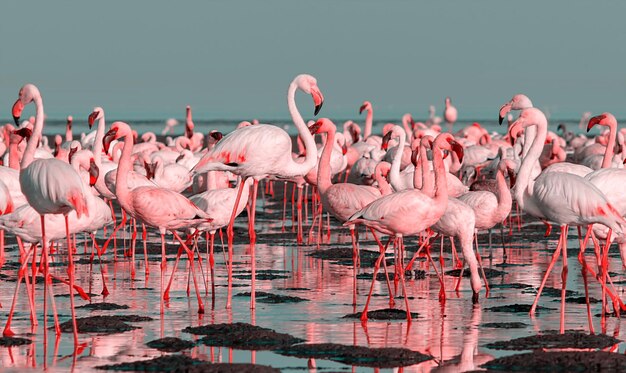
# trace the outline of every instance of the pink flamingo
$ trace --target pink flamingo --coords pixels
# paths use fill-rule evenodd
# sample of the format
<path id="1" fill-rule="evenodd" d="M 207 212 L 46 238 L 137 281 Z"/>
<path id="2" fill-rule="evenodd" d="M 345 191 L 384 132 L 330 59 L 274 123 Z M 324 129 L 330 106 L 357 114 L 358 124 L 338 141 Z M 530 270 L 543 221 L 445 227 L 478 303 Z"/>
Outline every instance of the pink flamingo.
<path id="1" fill-rule="evenodd" d="M 70 115 L 68 116 L 67 117 L 66 129 L 65 140 L 66 142 L 70 142 L 73 140 L 72 125 L 73 121 L 73 117 Z"/>
<path id="2" fill-rule="evenodd" d="M 74 267 L 68 222 L 68 215 L 72 210 L 76 211 L 78 218 L 83 214 L 89 215 L 86 198 L 86 190 L 79 176 L 69 164 L 55 159 L 33 159 L 36 147 L 42 135 L 44 116 L 43 100 L 37 87 L 31 84 L 27 84 L 20 89 L 19 96 L 12 109 L 13 116 L 17 125 L 25 105 L 34 102 L 36 107 L 36 118 L 33 133 L 29 140 L 21 163 L 20 182 L 21 188 L 28 202 L 41 216 L 43 255 L 45 266 L 47 267 L 47 251 L 45 235 L 45 214 L 64 214 L 67 235 L 68 255 L 68 269 L 70 300 L 75 348 L 78 348 L 78 334 L 74 304 Z M 8 335 L 14 334 L 10 328 L 10 318 L 5 327 L 3 334 Z M 49 277 L 49 269 L 45 268 L 46 276 L 45 284 L 47 285 Z M 57 333 L 60 331 L 57 324 Z M 44 314 L 46 305 L 44 301 Z"/>
<path id="3" fill-rule="evenodd" d="M 446 97 L 445 102 L 444 118 L 446 122 L 449 126 L 450 131 L 451 130 L 453 125 L 457 120 L 457 109 L 452 105 L 450 97 Z"/>
<path id="4" fill-rule="evenodd" d="M 397 192 L 380 198 L 374 201 L 361 210 L 352 215 L 344 225 L 352 225 L 361 223 L 382 233 L 395 237 L 395 245 L 399 245 L 400 252 L 403 253 L 403 237 L 420 233 L 437 222 L 447 209 L 448 195 L 445 183 L 446 174 L 441 153 L 442 150 L 453 150 L 462 152 L 462 148 L 448 132 L 437 137 L 433 145 L 433 160 L 435 171 L 435 192 L 433 198 L 422 191 L 414 189 Z M 380 255 L 375 265 L 374 276 L 366 304 L 361 317 L 362 322 L 367 321 L 367 312 L 378 269 L 385 254 L 385 247 L 379 243 Z M 405 303 L 408 322 L 412 321 L 407 297 L 405 295 Z M 404 276 L 400 275 L 403 289 L 406 293 L 404 282 Z"/>
<path id="5" fill-rule="evenodd" d="M 317 175 L 317 187 L 321 198 L 323 209 L 328 212 L 342 223 L 347 221 L 353 214 L 366 206 L 373 201 L 381 197 L 381 193 L 376 187 L 343 183 L 332 184 L 331 177 L 331 169 L 330 165 L 332 149 L 335 142 L 335 138 L 336 126 L 327 118 L 322 118 L 309 128 L 313 133 L 327 133 L 327 140 L 323 150 L 319 163 L 319 169 Z M 353 305 L 356 305 L 356 282 L 358 254 L 359 251 L 355 233 L 356 225 L 349 225 L 352 240 L 353 250 Z"/>
<path id="6" fill-rule="evenodd" d="M 566 249 L 568 227 L 572 225 L 585 226 L 596 223 L 603 224 L 617 232 L 622 232 L 625 221 L 598 188 L 580 176 L 563 172 L 543 172 L 537 177 L 533 179 L 530 174 L 533 164 L 536 163 L 541 153 L 547 132 L 547 119 L 541 111 L 535 108 L 528 108 L 523 110 L 519 118 L 509 127 L 509 134 L 512 139 L 517 138 L 523 129 L 533 126 L 537 127 L 537 133 L 529 150 L 522 162 L 514 190 L 515 197 L 522 209 L 532 215 L 557 224 L 561 225 L 561 232 L 558 245 L 542 281 L 538 292 L 530 311 L 531 315 L 535 313 L 539 298 L 548 276 L 562 249 L 563 252 L 562 289 L 560 329 L 564 333 L 565 321 L 564 316 L 566 281 L 568 271 Z M 584 256 L 579 255 L 579 259 L 583 265 L 583 276 L 586 282 Z M 593 330 L 590 311 L 588 303 L 588 314 L 590 329 Z"/>
<path id="7" fill-rule="evenodd" d="M 240 185 L 238 196 L 239 200 L 245 181 L 249 177 L 254 178 L 253 187 L 251 214 L 249 221 L 249 230 L 251 246 L 251 308 L 255 308 L 255 250 L 256 234 L 254 230 L 254 223 L 257 193 L 259 180 L 265 177 L 286 178 L 305 175 L 317 163 L 317 150 L 314 140 L 297 108 L 295 101 L 295 94 L 298 89 L 313 96 L 316 116 L 323 103 L 323 96 L 317 85 L 317 81 L 312 75 L 302 74 L 295 77 L 289 86 L 287 97 L 289 110 L 300 137 L 304 140 L 306 152 L 304 161 L 300 163 L 294 161 L 292 157 L 292 145 L 290 136 L 282 129 L 272 125 L 264 125 L 260 124 L 244 127 L 231 132 L 220 140 L 211 151 L 207 152 L 195 167 L 195 172 L 200 172 L 212 170 L 221 170 L 230 171 L 243 177 L 244 181 Z M 231 308 L 232 288 L 233 225 L 236 211 L 234 209 L 228 228 L 229 265 L 228 270 L 228 298 L 226 307 Z"/>
<path id="8" fill-rule="evenodd" d="M 204 313 L 204 307 L 199 292 L 194 269 L 194 255 L 181 239 L 176 230 L 196 226 L 203 223 L 212 221 L 211 217 L 201 210 L 188 199 L 180 194 L 166 189 L 153 186 L 144 186 L 129 190 L 127 180 L 127 176 L 132 166 L 130 160 L 134 139 L 129 125 L 123 122 L 114 122 L 104 138 L 104 146 L 106 152 L 111 141 L 120 138 L 125 139 L 121 157 L 117 171 L 115 191 L 119 204 L 129 215 L 142 222 L 159 230 L 161 238 L 162 259 L 161 266 L 161 315 L 164 310 L 164 273 L 166 264 L 165 243 L 165 234 L 168 229 L 179 242 L 188 255 L 199 307 L 198 313 Z"/>

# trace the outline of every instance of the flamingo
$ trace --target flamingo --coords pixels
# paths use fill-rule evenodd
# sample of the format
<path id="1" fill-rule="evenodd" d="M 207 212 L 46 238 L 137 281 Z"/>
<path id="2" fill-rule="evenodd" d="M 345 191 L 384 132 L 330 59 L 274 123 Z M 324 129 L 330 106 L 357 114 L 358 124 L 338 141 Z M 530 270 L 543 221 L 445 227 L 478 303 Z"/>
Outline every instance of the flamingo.
<path id="1" fill-rule="evenodd" d="M 124 137 L 124 146 L 117 170 L 115 192 L 120 206 L 132 217 L 159 230 L 161 238 L 162 259 L 161 266 L 161 315 L 164 310 L 164 272 L 166 263 L 165 244 L 165 234 L 167 230 L 171 232 L 188 254 L 198 302 L 198 313 L 204 313 L 204 307 L 200 297 L 195 275 L 193 254 L 181 239 L 176 230 L 196 226 L 203 223 L 212 221 L 212 218 L 181 194 L 155 186 L 144 186 L 129 190 L 128 185 L 128 174 L 132 166 L 130 160 L 134 140 L 130 126 L 126 123 L 117 121 L 112 124 L 104 139 L 104 147 L 107 152 L 111 141 Z"/>
<path id="2" fill-rule="evenodd" d="M 535 108 L 527 108 L 522 110 L 520 117 L 509 127 L 509 134 L 512 139 L 516 139 L 524 128 L 535 126 L 537 132 L 519 170 L 517 181 L 514 190 L 515 197 L 522 209 L 532 215 L 557 224 L 562 228 L 557 248 L 543 278 L 538 292 L 530 311 L 531 316 L 535 313 L 539 298 L 548 276 L 562 249 L 563 255 L 560 331 L 564 333 L 565 323 L 564 315 L 566 282 L 568 271 L 566 249 L 568 227 L 572 225 L 585 226 L 596 223 L 604 224 L 616 232 L 622 232 L 626 222 L 598 188 L 588 181 L 578 175 L 562 172 L 543 172 L 533 180 L 530 174 L 533 164 L 537 162 L 544 144 L 547 132 L 547 119 L 541 111 Z M 586 264 L 584 262 L 584 256 L 578 256 L 583 266 L 583 275 L 585 279 Z M 593 330 L 590 311 L 588 303 L 588 314 L 590 329 Z"/>
<path id="3" fill-rule="evenodd" d="M 444 118 L 449 127 L 451 131 L 452 127 L 457 120 L 457 109 L 452 105 L 450 97 L 446 97 L 445 102 Z"/>
<path id="4" fill-rule="evenodd" d="M 237 201 L 239 200 L 246 179 L 250 177 L 254 178 L 253 187 L 251 214 L 249 221 L 249 229 L 251 248 L 251 309 L 255 309 L 255 250 L 256 234 L 254 230 L 254 222 L 258 185 L 258 181 L 264 177 L 287 178 L 304 175 L 314 167 L 317 161 L 317 149 L 314 140 L 297 108 L 295 101 L 295 94 L 298 89 L 308 94 L 312 95 L 315 107 L 314 115 L 317 115 L 323 104 L 323 96 L 317 85 L 317 79 L 307 74 L 302 74 L 295 77 L 289 86 L 287 97 L 289 111 L 300 136 L 305 144 L 306 153 L 303 163 L 295 162 L 292 157 L 292 145 L 290 135 L 282 129 L 272 125 L 257 124 L 240 128 L 223 137 L 211 151 L 207 152 L 194 168 L 196 173 L 213 170 L 219 170 L 230 171 L 241 176 L 244 180 L 240 185 Z M 228 228 L 229 265 L 228 270 L 228 298 L 226 307 L 231 309 L 232 287 L 233 225 L 236 211 L 234 209 Z"/>
<path id="5" fill-rule="evenodd" d="M 46 276 L 45 283 L 47 287 L 49 276 L 47 265 L 47 251 L 45 235 L 45 214 L 64 214 L 68 249 L 68 269 L 70 296 L 70 303 L 72 319 L 75 350 L 78 346 L 78 334 L 74 304 L 74 267 L 68 222 L 68 214 L 74 209 L 78 217 L 89 214 L 86 198 L 88 192 L 84 186 L 80 177 L 68 163 L 54 159 L 33 159 L 35 150 L 42 135 L 44 123 L 44 112 L 43 101 L 39 90 L 34 84 L 26 84 L 20 89 L 19 96 L 13 107 L 12 112 L 16 125 L 19 123 L 19 118 L 25 106 L 33 102 L 36 107 L 36 117 L 33 133 L 28 142 L 21 164 L 21 171 L 19 177 L 21 189 L 28 202 L 41 215 L 42 242 Z M 4 335 L 12 335 L 9 318 L 3 332 Z M 60 330 L 56 324 L 58 334 Z"/>
<path id="6" fill-rule="evenodd" d="M 352 215 L 366 206 L 373 201 L 381 197 L 381 193 L 376 187 L 343 183 L 332 184 L 331 177 L 331 168 L 330 164 L 335 136 L 336 128 L 333 122 L 327 118 L 322 118 L 309 128 L 312 133 L 327 133 L 327 139 L 319 163 L 319 169 L 317 173 L 317 187 L 321 198 L 323 209 L 327 211 L 338 220 L 343 223 L 347 221 Z M 356 283 L 358 252 L 358 245 L 356 240 L 355 225 L 349 225 L 353 248 L 353 305 L 356 305 Z"/>
<path id="7" fill-rule="evenodd" d="M 462 148 L 448 132 L 437 137 L 433 145 L 433 159 L 435 171 L 435 192 L 433 198 L 421 191 L 414 189 L 389 194 L 374 201 L 350 217 L 344 224 L 348 226 L 361 223 L 382 233 L 395 237 L 395 244 L 399 246 L 400 252 L 403 252 L 403 237 L 417 234 L 436 223 L 444 213 L 447 207 L 448 195 L 445 185 L 446 173 L 444 168 L 441 150 L 454 150 L 462 153 Z M 367 312 L 377 272 L 381 262 L 384 258 L 385 248 L 379 242 L 380 255 L 375 264 L 373 279 L 369 294 L 361 318 L 363 322 L 367 321 Z M 405 296 L 405 303 L 408 321 L 412 321 L 407 297 Z M 405 294 L 404 276 L 400 276 Z"/>

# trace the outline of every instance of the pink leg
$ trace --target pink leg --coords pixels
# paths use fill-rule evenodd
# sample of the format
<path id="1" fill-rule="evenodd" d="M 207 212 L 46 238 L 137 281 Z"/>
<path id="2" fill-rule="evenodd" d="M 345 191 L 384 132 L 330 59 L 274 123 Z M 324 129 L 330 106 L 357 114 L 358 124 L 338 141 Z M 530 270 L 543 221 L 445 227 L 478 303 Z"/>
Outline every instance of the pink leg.
<path id="1" fill-rule="evenodd" d="M 210 269 L 211 284 L 212 294 L 211 292 L 212 309 L 215 309 L 215 291 L 214 268 L 214 246 L 215 234 L 213 233 L 209 233 L 210 241 L 209 259 L 208 261 Z"/>
<path id="2" fill-rule="evenodd" d="M 403 293 L 404 297 L 407 316 L 407 321 L 410 325 L 412 321 L 412 319 L 408 300 L 408 294 L 406 290 L 405 279 L 404 273 L 400 273 L 400 279 Z M 399 239 L 399 243 L 401 255 L 401 257 L 404 250 L 403 238 L 401 236 Z"/>
<path id="3" fill-rule="evenodd" d="M 568 270 L 567 249 L 567 241 L 568 231 L 569 225 L 561 226 L 562 246 L 563 262 L 563 266 L 561 276 L 562 281 L 561 302 L 560 328 L 560 333 L 563 334 L 565 329 L 565 298 L 567 279 Z"/>
<path id="4" fill-rule="evenodd" d="M 485 274 L 484 269 L 482 265 L 482 257 L 480 253 L 477 238 L 477 233 L 474 234 L 474 238 L 476 249 L 476 255 L 477 259 L 485 285 L 485 288 L 486 292 L 485 297 L 489 297 L 489 290 L 490 290 L 487 278 Z"/>
<path id="5" fill-rule="evenodd" d="M 250 246 L 251 264 L 251 294 L 250 307 L 253 311 L 255 308 L 256 270 L 256 258 L 255 254 L 256 238 L 255 225 L 256 207 L 256 203 L 258 187 L 258 181 L 254 179 L 253 186 L 252 200 L 251 213 L 251 217 L 249 220 Z"/>
<path id="6" fill-rule="evenodd" d="M 550 263 L 549 264 L 538 291 L 529 313 L 531 316 L 535 314 L 536 309 L 542 291 L 549 275 L 560 254 L 563 238 L 561 234 L 557 246 L 557 247 Z"/>
<path id="7" fill-rule="evenodd" d="M 3 331 L 3 336 L 7 337 L 11 337 L 16 334 L 11 330 L 11 324 L 13 317 L 15 306 L 18 300 L 19 292 L 20 285 L 27 271 L 28 259 L 32 253 L 34 245 L 32 245 L 31 248 L 27 254 L 26 257 L 18 271 L 18 276 L 14 293 L 13 300 L 9 313 L 5 327 Z"/>
<path id="8" fill-rule="evenodd" d="M 64 215 L 67 238 L 68 248 L 68 269 L 69 283 L 70 303 L 72 318 L 73 329 L 74 339 L 74 346 L 76 350 L 79 344 L 78 341 L 78 331 L 76 322 L 76 318 L 74 296 L 74 266 L 72 254 L 72 250 L 70 247 L 70 236 L 69 231 L 68 216 Z"/>
<path id="9" fill-rule="evenodd" d="M 194 267 L 194 255 L 189 249 L 183 240 L 179 236 L 175 230 L 172 230 L 171 232 L 181 245 L 187 253 L 188 257 L 190 261 L 190 265 L 194 286 L 197 297 L 198 303 L 198 313 L 203 315 L 204 311 L 204 306 L 200 295 L 199 288 L 197 284 L 195 272 Z"/>
<path id="10" fill-rule="evenodd" d="M 144 223 L 142 223 L 142 237 L 144 253 L 145 276 L 145 281 L 147 282 L 148 281 L 149 269 L 148 261 L 147 244 L 147 232 L 146 227 Z"/>
<path id="11" fill-rule="evenodd" d="M 391 285 L 388 273 L 388 269 L 386 264 L 386 260 L 385 258 L 382 262 L 383 268 L 384 270 L 386 283 L 388 288 L 389 300 L 389 305 L 390 309 L 395 307 L 394 293 L 392 292 Z M 379 239 L 378 238 L 375 232 L 371 227 L 370 230 L 373 235 L 373 236 L 379 247 L 379 248 L 383 246 Z M 388 241 L 384 247 L 386 253 L 386 250 L 389 244 L 392 240 L 392 237 L 388 237 Z"/>
<path id="12" fill-rule="evenodd" d="M 375 263 L 372 282 L 370 288 L 364 309 L 363 310 L 361 316 L 361 322 L 366 323 L 368 319 L 367 313 L 372 294 L 376 279 L 377 273 L 379 269 L 382 260 L 384 260 L 385 254 L 387 247 L 383 247 L 382 244 L 379 244 L 380 255 Z M 391 241 L 391 236 L 390 239 L 387 244 Z"/>
<path id="13" fill-rule="evenodd" d="M 160 267 L 160 291 L 161 295 L 160 304 L 160 315 L 163 316 L 164 314 L 165 290 L 164 289 L 165 276 L 166 264 L 165 238 L 165 233 L 162 231 L 160 232 L 161 242 L 161 247 L 162 257 Z M 177 260 L 181 256 L 177 256 Z M 172 277 L 173 279 L 173 274 Z"/>
<path id="14" fill-rule="evenodd" d="M 578 227 L 579 235 L 579 239 L 580 249 L 578 259 L 581 264 L 581 272 L 583 279 L 584 284 L 587 313 L 589 326 L 589 330 L 590 334 L 595 334 L 594 329 L 590 307 L 588 287 L 587 274 L 587 265 L 584 253 L 586 248 L 586 244 L 590 235 L 592 229 L 592 225 L 587 226 L 587 231 L 584 240 L 580 240 L 580 227 Z"/>
<path id="15" fill-rule="evenodd" d="M 282 225 L 281 232 L 285 232 L 286 213 L 287 203 L 287 191 L 288 185 L 286 181 L 284 184 L 283 202 L 283 206 Z"/>
<path id="16" fill-rule="evenodd" d="M 228 271 L 228 284 L 227 297 L 226 308 L 229 309 L 233 306 L 231 304 L 232 298 L 232 283 L 233 253 L 234 226 L 234 222 L 236 215 L 237 206 L 238 206 L 245 183 L 245 178 L 242 178 L 239 183 L 239 188 L 235 204 L 234 205 L 227 231 L 228 251 L 228 261 L 227 265 Z"/>
<path id="17" fill-rule="evenodd" d="M 105 298 L 110 294 L 106 285 L 106 281 L 102 265 L 101 251 L 97 244 L 95 234 L 91 233 L 92 242 L 94 249 L 98 255 L 100 271 L 102 277 L 103 289 L 101 293 L 103 296 L 103 298 Z"/>
<path id="18" fill-rule="evenodd" d="M 299 245 L 303 243 L 303 227 L 302 218 L 303 220 L 302 211 L 303 191 L 303 187 L 299 185 L 298 189 L 297 204 L 297 242 Z"/>
<path id="19" fill-rule="evenodd" d="M 354 306 L 356 305 L 357 289 L 357 276 L 358 269 L 357 266 L 357 259 L 359 255 L 358 246 L 357 248 L 355 233 L 355 226 L 350 226 L 350 232 L 352 240 L 353 250 L 353 298 L 352 305 Z"/>

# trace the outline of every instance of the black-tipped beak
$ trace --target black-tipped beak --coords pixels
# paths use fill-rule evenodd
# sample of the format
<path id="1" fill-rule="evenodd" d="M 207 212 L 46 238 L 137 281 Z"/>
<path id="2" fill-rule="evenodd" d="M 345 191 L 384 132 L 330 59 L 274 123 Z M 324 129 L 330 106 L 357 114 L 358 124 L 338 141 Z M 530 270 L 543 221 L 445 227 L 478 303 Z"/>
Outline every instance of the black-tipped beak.
<path id="1" fill-rule="evenodd" d="M 451 143 L 452 149 L 456 154 L 460 162 L 462 163 L 464 154 L 464 150 L 463 146 L 459 143 L 455 141 L 452 141 Z"/>
<path id="2" fill-rule="evenodd" d="M 92 158 L 90 161 L 90 165 L 89 172 L 90 178 L 89 182 L 90 186 L 94 186 L 96 183 L 99 176 L 99 168 L 95 163 L 95 162 Z"/>
<path id="3" fill-rule="evenodd" d="M 29 128 L 26 127 L 13 131 L 13 133 L 27 139 L 28 141 L 32 135 L 32 130 Z"/>
<path id="4" fill-rule="evenodd" d="M 382 143 L 381 145 L 381 149 L 387 151 L 389 142 L 391 139 L 392 132 L 390 131 L 388 132 L 383 137 Z"/>
<path id="5" fill-rule="evenodd" d="M 210 136 L 217 141 L 220 141 L 223 137 L 223 133 L 219 132 L 220 131 L 210 132 Z"/>
<path id="6" fill-rule="evenodd" d="M 362 105 L 359 110 L 359 114 L 363 114 L 361 113 L 365 110 L 366 106 L 367 105 Z"/>
<path id="7" fill-rule="evenodd" d="M 95 122 L 95 120 L 99 114 L 99 112 L 97 111 L 95 111 L 91 113 L 88 118 L 89 129 L 91 129 L 93 125 Z"/>
<path id="8" fill-rule="evenodd" d="M 313 135 L 317 134 L 323 123 L 323 121 L 321 120 L 319 120 L 317 121 L 309 127 L 308 128 L 311 135 Z"/>
<path id="9" fill-rule="evenodd" d="M 104 137 L 102 141 L 103 141 L 103 146 L 105 153 L 109 153 L 110 144 L 114 139 L 117 132 L 117 129 L 113 128 L 107 132 Z"/>
<path id="10" fill-rule="evenodd" d="M 321 104 L 316 105 L 315 108 L 314 112 L 314 116 L 317 116 L 321 109 L 323 105 L 323 102 L 323 101 L 319 103 Z"/>
<path id="11" fill-rule="evenodd" d="M 499 116 L 499 125 L 502 125 L 504 118 L 504 116 Z"/>
<path id="12" fill-rule="evenodd" d="M 589 132 L 591 128 L 592 128 L 597 124 L 599 124 L 602 120 L 606 118 L 606 115 L 604 114 L 600 114 L 602 115 L 595 116 L 591 118 L 590 119 L 587 126 L 587 132 Z"/>
<path id="13" fill-rule="evenodd" d="M 19 126 L 19 120 L 21 116 L 22 112 L 24 108 L 24 105 L 20 99 L 17 99 L 12 108 L 12 115 L 15 123 L 18 128 Z"/>

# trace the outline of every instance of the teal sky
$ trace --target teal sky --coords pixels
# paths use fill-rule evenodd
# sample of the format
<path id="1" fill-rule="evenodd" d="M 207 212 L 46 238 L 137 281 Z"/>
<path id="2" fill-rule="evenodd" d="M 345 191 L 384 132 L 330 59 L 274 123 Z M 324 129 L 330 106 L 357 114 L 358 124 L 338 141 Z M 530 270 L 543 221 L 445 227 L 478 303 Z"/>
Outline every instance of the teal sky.
<path id="1" fill-rule="evenodd" d="M 0 17 L 0 118 L 10 118 L 10 109 L 20 86 L 29 81 L 40 87 L 49 118 L 60 119 L 69 114 L 84 119 L 95 105 L 104 107 L 109 117 L 133 119 L 163 119 L 169 117 L 183 117 L 186 103 L 193 106 L 195 119 L 289 118 L 285 97 L 288 84 L 297 73 L 306 72 L 316 76 L 326 99 L 321 115 L 336 118 L 356 117 L 362 100 L 372 100 L 377 118 L 398 118 L 406 112 L 425 118 L 429 104 L 435 104 L 441 116 L 445 95 L 451 96 L 461 119 L 496 118 L 499 106 L 517 92 L 527 94 L 538 107 L 549 110 L 553 118 L 578 118 L 583 111 L 610 112 L 626 119 L 626 2 L 622 1 L 365 1 L 334 0 L 298 1 L 249 0 L 245 1 L 4 1 Z M 313 115 L 311 98 L 301 96 L 297 100 L 305 117 Z"/>

